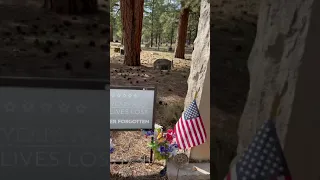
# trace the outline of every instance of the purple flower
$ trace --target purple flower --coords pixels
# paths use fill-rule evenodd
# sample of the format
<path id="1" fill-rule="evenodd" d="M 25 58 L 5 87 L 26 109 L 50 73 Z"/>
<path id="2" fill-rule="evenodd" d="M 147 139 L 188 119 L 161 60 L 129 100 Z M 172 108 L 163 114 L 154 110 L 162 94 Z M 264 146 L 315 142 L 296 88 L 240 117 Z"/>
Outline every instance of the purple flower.
<path id="1" fill-rule="evenodd" d="M 154 133 L 151 129 L 151 131 L 147 131 L 146 135 L 150 136 L 155 134 Z"/>
<path id="2" fill-rule="evenodd" d="M 161 154 L 165 154 L 167 152 L 167 148 L 164 146 L 160 146 L 158 149 L 158 150 L 160 153 Z"/>
<path id="3" fill-rule="evenodd" d="M 153 130 L 142 130 L 143 133 L 146 137 L 154 135 L 154 134 Z"/>
<path id="4" fill-rule="evenodd" d="M 178 145 L 174 143 L 175 144 L 170 144 L 169 147 L 174 149 L 178 149 Z"/>
<path id="5" fill-rule="evenodd" d="M 175 156 L 177 153 L 178 149 L 178 145 L 176 144 L 170 144 L 168 148 L 169 156 L 170 157 Z"/>
<path id="6" fill-rule="evenodd" d="M 110 153 L 113 153 L 114 152 L 114 148 L 112 147 L 110 147 Z"/>

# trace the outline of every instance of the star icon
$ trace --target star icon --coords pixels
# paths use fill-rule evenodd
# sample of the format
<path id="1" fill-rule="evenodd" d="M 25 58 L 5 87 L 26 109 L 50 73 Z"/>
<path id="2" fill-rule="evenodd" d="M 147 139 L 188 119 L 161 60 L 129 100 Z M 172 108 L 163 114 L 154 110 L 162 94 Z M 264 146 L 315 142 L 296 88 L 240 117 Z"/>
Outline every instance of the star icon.
<path id="1" fill-rule="evenodd" d="M 50 111 L 52 107 L 52 105 L 47 103 L 41 105 L 41 109 L 46 112 L 50 112 Z"/>
<path id="2" fill-rule="evenodd" d="M 21 106 L 23 106 L 24 112 L 31 112 L 34 107 L 34 105 L 28 102 L 24 102 L 26 103 Z"/>
<path id="3" fill-rule="evenodd" d="M 14 112 L 15 107 L 16 107 L 12 102 L 8 102 L 8 103 L 4 105 L 6 112 Z"/>
<path id="4" fill-rule="evenodd" d="M 76 109 L 78 113 L 84 113 L 84 112 L 87 107 L 81 104 L 77 106 Z"/>
<path id="5" fill-rule="evenodd" d="M 126 94 L 123 94 L 124 99 L 126 96 Z"/>
<path id="6" fill-rule="evenodd" d="M 133 96 L 130 94 L 128 94 L 128 98 L 131 98 Z"/>
<path id="7" fill-rule="evenodd" d="M 117 94 L 117 98 L 118 96 L 120 99 L 121 95 L 122 94 Z"/>
<path id="8" fill-rule="evenodd" d="M 67 113 L 69 108 L 69 105 L 65 104 L 66 103 L 61 102 L 59 106 L 60 112 Z"/>

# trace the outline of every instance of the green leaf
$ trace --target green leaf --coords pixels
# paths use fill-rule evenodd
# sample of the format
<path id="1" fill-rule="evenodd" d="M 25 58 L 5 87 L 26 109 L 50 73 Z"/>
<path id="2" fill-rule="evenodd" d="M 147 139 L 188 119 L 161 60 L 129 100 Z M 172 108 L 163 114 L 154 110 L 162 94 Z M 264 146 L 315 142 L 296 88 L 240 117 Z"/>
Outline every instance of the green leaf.
<path id="1" fill-rule="evenodd" d="M 153 148 L 156 147 L 156 144 L 153 142 L 149 143 L 148 146 L 149 148 Z"/>

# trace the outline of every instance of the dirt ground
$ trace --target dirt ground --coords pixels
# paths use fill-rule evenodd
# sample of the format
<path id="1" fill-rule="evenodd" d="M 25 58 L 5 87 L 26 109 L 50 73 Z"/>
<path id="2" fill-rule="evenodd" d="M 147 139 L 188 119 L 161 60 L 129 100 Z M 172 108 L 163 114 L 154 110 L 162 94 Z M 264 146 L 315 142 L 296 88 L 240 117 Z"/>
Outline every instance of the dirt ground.
<path id="1" fill-rule="evenodd" d="M 40 8 L 41 3 L 35 5 L 31 3 L 37 1 L 30 1 L 31 4 L 17 6 L 0 4 L 0 31 L 1 35 L 0 48 L 0 71 L 1 75 L 10 76 L 26 76 L 74 78 L 109 78 L 106 69 L 109 69 L 108 53 L 109 45 L 107 24 L 109 20 L 109 15 L 101 5 L 101 10 L 98 15 L 74 16 L 59 16 Z"/>
<path id="2" fill-rule="evenodd" d="M 190 64 L 190 60 L 173 59 L 174 61 L 174 69 L 168 73 L 153 69 L 153 63 L 156 59 L 163 58 L 172 60 L 173 56 L 172 52 L 157 51 L 157 48 L 153 49 L 149 48 L 148 49 L 144 48 L 141 53 L 141 60 L 142 66 L 138 67 L 130 67 L 123 65 L 124 56 L 114 52 L 114 48 L 121 45 L 118 43 L 111 43 L 110 54 L 110 71 L 111 75 L 110 77 L 112 85 L 133 86 L 157 86 L 157 101 L 155 118 L 155 122 L 167 128 L 172 128 L 175 123 L 178 119 L 183 109 L 183 105 L 187 90 L 187 79 L 189 74 Z M 138 159 L 144 156 L 149 157 L 150 155 L 150 151 L 147 147 L 147 143 L 150 142 L 150 139 L 143 138 L 141 132 L 112 132 L 111 136 L 115 144 L 116 151 L 111 156 L 111 160 L 130 159 Z M 162 162 L 158 162 L 159 165 L 155 164 L 151 165 L 136 164 L 132 165 L 129 171 L 134 172 L 140 175 L 153 174 L 159 173 L 162 168 Z M 192 54 L 186 54 L 186 59 L 190 59 Z M 119 165 L 112 165 L 111 168 L 117 167 Z M 190 53 L 191 51 L 192 47 L 187 49 Z M 127 166 L 122 165 L 123 168 Z M 150 167 L 152 170 L 149 172 Z"/>

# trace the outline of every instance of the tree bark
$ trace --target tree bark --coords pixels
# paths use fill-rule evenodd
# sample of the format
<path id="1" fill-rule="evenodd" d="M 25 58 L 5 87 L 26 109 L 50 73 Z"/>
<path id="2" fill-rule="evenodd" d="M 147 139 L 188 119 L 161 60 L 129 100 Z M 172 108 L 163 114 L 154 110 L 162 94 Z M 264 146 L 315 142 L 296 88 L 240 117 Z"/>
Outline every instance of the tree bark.
<path id="1" fill-rule="evenodd" d="M 124 64 L 130 66 L 140 66 L 141 62 L 140 61 L 141 41 L 142 31 L 143 11 L 144 11 L 143 4 L 144 6 L 144 0 L 120 0 L 121 13 L 121 17 L 123 28 L 124 47 L 125 55 Z"/>
<path id="2" fill-rule="evenodd" d="M 172 48 L 173 41 L 174 31 L 174 27 L 172 26 L 170 37 L 170 47 Z"/>
<path id="3" fill-rule="evenodd" d="M 188 36 L 188 40 L 187 45 L 190 45 L 191 43 L 192 38 L 191 40 L 192 37 L 192 31 L 190 26 Z"/>
<path id="4" fill-rule="evenodd" d="M 110 26 L 110 42 L 113 42 L 113 31 L 111 23 Z"/>
<path id="5" fill-rule="evenodd" d="M 161 33 L 159 33 L 158 38 L 158 44 L 157 45 L 159 51 L 161 44 Z"/>
<path id="6" fill-rule="evenodd" d="M 151 38 L 150 47 L 153 47 L 153 42 L 154 36 L 153 38 L 154 35 L 154 31 L 153 33 L 154 27 L 154 22 L 153 24 L 154 16 L 154 0 L 152 0 L 152 4 L 151 15 Z"/>
<path id="7" fill-rule="evenodd" d="M 188 21 L 190 10 L 188 7 L 187 8 L 183 8 L 181 12 L 180 17 L 178 31 L 176 43 L 175 54 L 175 58 L 185 59 L 185 47 L 187 35 L 188 25 Z"/>

